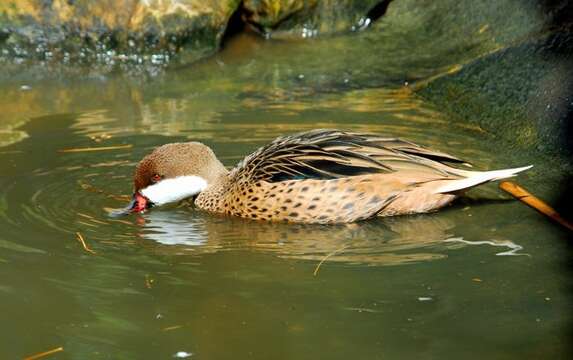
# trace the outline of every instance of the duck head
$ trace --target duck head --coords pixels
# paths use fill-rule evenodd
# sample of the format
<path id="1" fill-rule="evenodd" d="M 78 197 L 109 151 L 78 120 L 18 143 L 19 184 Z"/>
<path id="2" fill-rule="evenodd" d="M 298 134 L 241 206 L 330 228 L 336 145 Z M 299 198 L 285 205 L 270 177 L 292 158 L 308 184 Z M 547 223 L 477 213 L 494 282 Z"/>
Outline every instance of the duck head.
<path id="1" fill-rule="evenodd" d="M 195 196 L 220 179 L 220 177 L 226 175 L 227 171 L 210 148 L 203 144 L 196 142 L 189 142 L 185 143 L 173 143 L 160 146 L 142 159 L 137 166 L 134 175 L 134 192 L 132 200 L 127 207 L 112 215 L 124 215 L 134 212 L 140 213 L 152 207 L 177 202 L 184 199 Z"/>

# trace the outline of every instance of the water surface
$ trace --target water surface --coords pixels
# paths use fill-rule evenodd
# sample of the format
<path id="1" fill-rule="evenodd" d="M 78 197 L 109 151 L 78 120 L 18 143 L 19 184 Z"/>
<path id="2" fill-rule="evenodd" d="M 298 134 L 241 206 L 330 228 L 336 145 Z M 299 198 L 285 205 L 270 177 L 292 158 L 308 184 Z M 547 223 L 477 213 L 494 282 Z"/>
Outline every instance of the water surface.
<path id="1" fill-rule="evenodd" d="M 520 183 L 551 200 L 561 172 L 535 154 L 508 149 L 491 134 L 451 119 L 413 94 L 411 84 L 439 74 L 476 54 L 457 47 L 434 55 L 422 47 L 413 54 L 387 52 L 386 60 L 367 58 L 354 67 L 360 52 L 372 42 L 368 34 L 326 41 L 298 42 L 264 42 L 247 37 L 230 44 L 220 55 L 193 66 L 171 70 L 154 80 L 140 80 L 116 75 L 4 81 L 1 119 L 12 124 L 4 132 L 0 149 L 0 295 L 0 358 L 17 358 L 63 346 L 55 358 L 170 358 L 183 351 L 198 359 L 251 359 L 504 358 L 562 358 L 566 351 L 568 318 L 567 288 L 571 283 L 563 269 L 562 231 L 531 210 L 505 197 L 492 185 L 470 193 L 469 197 L 438 213 L 373 220 L 353 225 L 326 226 L 267 223 L 208 215 L 182 204 L 120 219 L 108 218 L 107 210 L 124 205 L 131 192 L 131 176 L 138 160 L 156 146 L 172 141 L 199 140 L 211 146 L 226 166 L 233 167 L 242 157 L 277 136 L 322 127 L 371 132 L 402 137 L 466 159 L 481 169 L 534 164 L 535 168 L 519 178 Z M 61 150 L 118 146 L 108 151 L 65 152 Z M 384 45 L 398 50 L 402 42 Z M 76 239 L 80 232 L 88 250 Z M 475 46 L 476 53 L 487 49 Z"/>

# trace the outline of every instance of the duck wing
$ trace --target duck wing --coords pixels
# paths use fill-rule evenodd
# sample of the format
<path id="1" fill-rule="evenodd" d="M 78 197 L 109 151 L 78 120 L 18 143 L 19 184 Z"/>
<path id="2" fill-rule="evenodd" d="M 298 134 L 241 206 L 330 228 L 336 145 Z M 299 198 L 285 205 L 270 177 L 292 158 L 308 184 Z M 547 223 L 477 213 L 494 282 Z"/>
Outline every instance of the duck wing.
<path id="1" fill-rule="evenodd" d="M 240 162 L 236 168 L 232 170 L 231 176 L 250 181 L 278 182 L 292 180 L 318 179 L 323 180 L 342 178 L 361 175 L 391 173 L 404 170 L 434 173 L 439 176 L 456 176 L 455 170 L 444 163 L 463 163 L 463 161 L 451 155 L 424 148 L 413 143 L 395 138 L 386 138 L 371 134 L 357 133 L 326 129 L 320 129 L 277 138 L 267 145 L 260 148 Z"/>

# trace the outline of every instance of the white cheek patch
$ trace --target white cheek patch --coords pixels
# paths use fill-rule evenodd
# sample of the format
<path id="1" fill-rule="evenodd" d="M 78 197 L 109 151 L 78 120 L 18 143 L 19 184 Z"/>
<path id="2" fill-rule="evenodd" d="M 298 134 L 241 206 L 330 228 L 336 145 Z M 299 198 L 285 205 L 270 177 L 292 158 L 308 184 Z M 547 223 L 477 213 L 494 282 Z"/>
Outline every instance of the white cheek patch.
<path id="1" fill-rule="evenodd" d="M 160 181 L 141 190 L 140 193 L 156 205 L 161 205 L 169 203 L 176 202 L 195 195 L 204 190 L 208 184 L 204 178 L 197 176 L 180 176 L 180 177 L 165 179 Z"/>

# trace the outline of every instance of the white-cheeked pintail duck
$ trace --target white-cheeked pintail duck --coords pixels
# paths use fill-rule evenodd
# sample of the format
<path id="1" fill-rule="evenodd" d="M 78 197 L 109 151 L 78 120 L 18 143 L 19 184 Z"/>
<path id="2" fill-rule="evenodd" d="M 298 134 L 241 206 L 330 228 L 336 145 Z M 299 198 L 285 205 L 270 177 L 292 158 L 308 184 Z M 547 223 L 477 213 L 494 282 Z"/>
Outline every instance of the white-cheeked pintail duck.
<path id="1" fill-rule="evenodd" d="M 492 171 L 470 171 L 451 166 L 465 164 L 462 160 L 448 154 L 428 149 L 404 140 L 382 137 L 377 135 L 321 129 L 278 138 L 248 156 L 229 172 L 208 146 L 198 142 L 172 143 L 158 147 L 140 161 L 135 171 L 133 201 L 120 213 L 143 212 L 152 207 L 180 201 L 187 198 L 194 198 L 194 204 L 200 209 L 214 213 L 225 214 L 260 220 L 314 223 L 348 223 L 376 217 L 429 212 L 444 207 L 469 188 L 491 181 L 508 178 L 532 166 Z"/>

